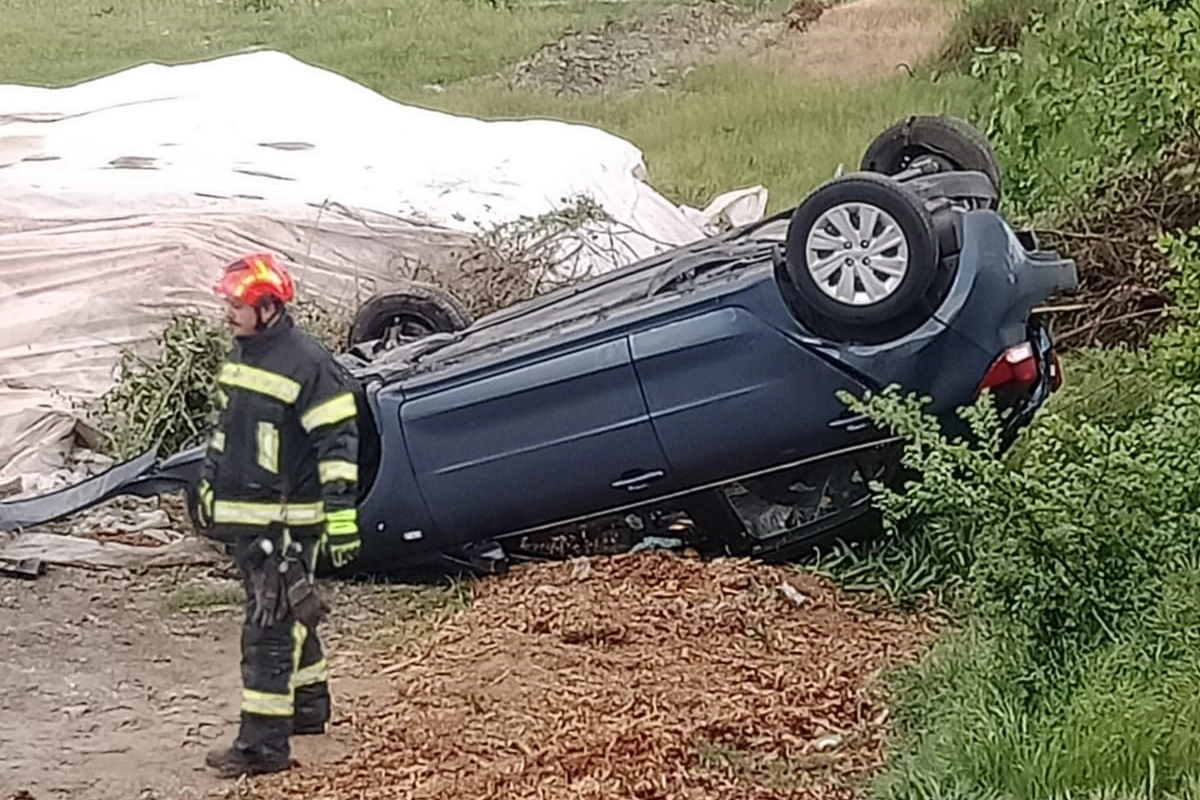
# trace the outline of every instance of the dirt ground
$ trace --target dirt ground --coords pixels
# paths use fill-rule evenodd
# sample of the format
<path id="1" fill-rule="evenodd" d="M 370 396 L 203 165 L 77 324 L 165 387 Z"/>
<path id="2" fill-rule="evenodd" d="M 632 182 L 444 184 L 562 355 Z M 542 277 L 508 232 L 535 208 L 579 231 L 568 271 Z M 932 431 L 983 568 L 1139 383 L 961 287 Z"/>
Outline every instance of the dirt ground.
<path id="1" fill-rule="evenodd" d="M 755 57 L 772 66 L 783 69 L 793 69 L 824 83 L 865 81 L 894 74 L 935 54 L 945 37 L 953 18 L 953 7 L 945 0 L 852 0 L 828 6 L 807 28 L 787 28 L 781 36 L 758 48 Z"/>
<path id="2" fill-rule="evenodd" d="M 237 598 L 237 585 L 223 569 L 186 569 L 136 574 L 127 570 L 95 570 L 52 567 L 44 577 L 29 581 L 0 577 L 0 708 L 0 799 L 43 800 L 194 800 L 225 787 L 203 768 L 204 752 L 230 739 L 235 732 L 239 699 L 239 612 L 235 605 L 213 605 Z M 341 614 L 326 635 L 333 652 L 332 666 L 337 671 L 347 655 L 338 648 L 354 638 L 353 631 L 376 620 L 354 596 L 355 587 L 343 587 L 334 596 Z M 306 764 L 343 754 L 349 740 L 335 729 L 329 736 L 297 741 L 297 758 Z M 370 685 L 342 669 L 335 690 L 350 694 L 370 691 Z"/>
<path id="3" fill-rule="evenodd" d="M 901 613 L 874 601 L 847 597 L 823 580 L 788 569 L 738 560 L 708 562 L 671 553 L 649 552 L 520 567 L 507 577 L 478 583 L 473 602 L 431 633 L 372 660 L 367 670 L 388 682 L 353 700 L 349 725 L 359 743 L 345 758 L 257 780 L 247 796 L 261 800 L 472 797 L 481 800 L 602 798 L 772 800 L 848 800 L 882 762 L 889 715 L 880 697 L 879 671 L 915 657 L 942 628 L 936 617 Z"/>
<path id="4" fill-rule="evenodd" d="M 334 676 L 335 719 L 328 735 L 294 740 L 295 769 L 286 775 L 232 783 L 218 780 L 202 766 L 206 750 L 226 743 L 237 729 L 239 590 L 227 566 L 144 571 L 55 568 L 36 581 L 0 580 L 0 715 L 0 800 L 177 800 L 306 797 L 316 800 L 386 797 L 571 798 L 850 798 L 855 784 L 880 764 L 888 714 L 877 694 L 876 671 L 914 655 L 939 631 L 939 621 L 846 599 L 824 582 L 788 570 L 738 562 L 709 564 L 672 554 L 647 553 L 519 568 L 507 577 L 476 583 L 474 603 L 455 605 L 404 586 L 325 585 L 336 614 L 324 633 Z"/>
<path id="5" fill-rule="evenodd" d="M 934 54 L 952 22 L 953 10 L 948 0 L 796 0 L 782 12 L 756 12 L 743 4 L 717 1 L 649 7 L 632 17 L 592 30 L 575 32 L 547 45 L 503 76 L 508 86 L 548 91 L 557 95 L 618 94 L 668 86 L 706 62 L 725 59 L 754 59 L 777 69 L 794 71 L 824 82 L 855 82 L 887 76 Z"/>

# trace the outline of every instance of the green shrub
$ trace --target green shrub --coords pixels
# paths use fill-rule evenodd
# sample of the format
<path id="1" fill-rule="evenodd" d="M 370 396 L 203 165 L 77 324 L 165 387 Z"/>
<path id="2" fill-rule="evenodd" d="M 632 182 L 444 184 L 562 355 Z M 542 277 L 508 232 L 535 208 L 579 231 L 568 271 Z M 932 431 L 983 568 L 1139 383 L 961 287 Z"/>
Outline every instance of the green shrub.
<path id="1" fill-rule="evenodd" d="M 941 55 L 943 65 L 951 67 L 967 66 L 975 52 L 981 50 L 1014 49 L 1020 44 L 1027 29 L 1047 17 L 1054 16 L 1064 0 L 964 0 L 956 16 Z"/>
<path id="2" fill-rule="evenodd" d="M 979 54 L 971 72 L 991 88 L 991 94 L 975 113 L 985 122 L 1004 166 L 1010 211 L 1032 219 L 1058 219 L 1083 213 L 1080 204 L 1090 188 L 1149 163 L 1183 138 L 1196 136 L 1200 96 L 1200 5 L 1162 0 L 1072 0 L 1055 17 L 1035 22 L 1019 49 Z"/>
<path id="3" fill-rule="evenodd" d="M 1168 316 L 1175 324 L 1160 337 L 1158 344 L 1164 367 L 1174 378 L 1184 381 L 1200 380 L 1200 343 L 1195 331 L 1200 324 L 1200 270 L 1184 269 L 1175 272 L 1168 280 L 1166 286 L 1172 297 L 1172 303 L 1168 310 Z M 1182 234 L 1160 236 L 1158 246 L 1174 264 L 1190 265 L 1200 263 L 1200 225 Z"/>
<path id="4" fill-rule="evenodd" d="M 123 350 L 115 373 L 113 386 L 86 409 L 94 419 L 101 436 L 101 450 L 116 459 L 126 459 L 154 446 L 169 454 L 200 440 L 215 422 L 217 411 L 215 391 L 215 376 L 233 341 L 219 316 L 189 312 L 174 313 L 156 339 L 155 352 L 143 356 L 130 349 Z M 349 315 L 311 298 L 300 298 L 291 309 L 297 323 L 335 353 L 343 350 Z"/>
<path id="5" fill-rule="evenodd" d="M 181 312 L 173 315 L 157 337 L 157 352 L 146 358 L 129 349 L 123 351 L 112 387 L 95 402 L 90 409 L 102 436 L 102 450 L 116 459 L 128 458 L 153 446 L 172 452 L 203 436 L 215 419 L 215 374 L 230 344 L 229 334 L 216 318 L 189 312 Z"/>
<path id="6" fill-rule="evenodd" d="M 1133 796 L 1135 792 L 1192 793 L 1200 783 L 1200 637 L 1200 463 L 1195 449 L 1200 417 L 1200 233 L 1199 229 L 1162 237 L 1161 245 L 1170 254 L 1179 306 L 1172 311 L 1176 324 L 1141 354 L 1118 351 L 1096 355 L 1095 366 L 1120 364 L 1154 388 L 1110 409 L 1076 396 L 1046 408 L 1025 433 L 1019 458 L 999 456 L 995 449 L 998 417 L 987 398 L 961 411 L 981 443 L 973 447 L 942 435 L 917 398 L 891 390 L 848 404 L 908 439 L 904 459 L 922 478 L 900 489 L 876 486 L 888 533 L 870 557 L 853 566 L 858 580 L 875 577 L 902 591 L 911 591 L 912 563 L 898 553 L 924 553 L 923 573 L 952 589 L 962 615 L 961 632 L 943 642 L 917 668 L 898 674 L 900 747 L 890 767 L 875 788 L 881 796 L 900 798 L 1036 798 Z"/>

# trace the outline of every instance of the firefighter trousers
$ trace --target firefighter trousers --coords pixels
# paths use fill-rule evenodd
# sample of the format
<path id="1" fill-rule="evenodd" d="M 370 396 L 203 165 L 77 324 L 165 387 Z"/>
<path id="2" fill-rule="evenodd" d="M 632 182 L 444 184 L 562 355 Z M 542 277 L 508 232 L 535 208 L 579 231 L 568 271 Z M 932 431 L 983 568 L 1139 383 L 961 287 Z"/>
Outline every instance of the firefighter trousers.
<path id="1" fill-rule="evenodd" d="M 261 528 L 239 527 L 233 539 L 246 598 L 241 643 L 242 704 L 238 745 L 241 749 L 285 756 L 289 754 L 288 737 L 293 734 L 321 733 L 330 716 L 329 674 L 317 627 L 303 623 L 290 614 L 278 623 L 259 628 L 253 621 L 256 610 L 252 583 L 255 569 L 251 548 L 266 532 Z M 310 576 L 314 570 L 321 532 L 319 527 L 290 529 L 288 535 L 303 547 L 301 557 Z"/>

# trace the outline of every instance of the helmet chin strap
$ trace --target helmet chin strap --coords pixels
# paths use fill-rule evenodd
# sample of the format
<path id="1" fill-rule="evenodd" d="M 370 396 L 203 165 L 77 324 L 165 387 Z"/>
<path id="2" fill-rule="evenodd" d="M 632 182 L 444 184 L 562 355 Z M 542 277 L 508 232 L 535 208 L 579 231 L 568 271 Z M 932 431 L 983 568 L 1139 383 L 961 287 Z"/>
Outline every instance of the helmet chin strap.
<path id="1" fill-rule="evenodd" d="M 279 317 L 281 313 L 281 309 L 279 305 L 271 301 L 265 301 L 262 305 L 256 306 L 256 320 L 255 329 L 259 332 L 263 331 Z M 273 309 L 270 316 L 264 320 L 264 307 L 269 307 Z"/>

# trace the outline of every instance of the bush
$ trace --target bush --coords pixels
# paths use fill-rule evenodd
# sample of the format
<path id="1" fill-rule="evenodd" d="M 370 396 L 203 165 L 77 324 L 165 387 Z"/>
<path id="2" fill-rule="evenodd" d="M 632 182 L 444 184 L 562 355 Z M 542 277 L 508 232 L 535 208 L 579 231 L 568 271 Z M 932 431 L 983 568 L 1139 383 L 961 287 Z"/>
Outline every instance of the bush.
<path id="1" fill-rule="evenodd" d="M 976 446 L 945 438 L 918 399 L 892 390 L 848 404 L 908 439 L 904 461 L 922 477 L 902 488 L 876 487 L 888 530 L 872 557 L 857 565 L 858 579 L 873 572 L 902 591 L 911 591 L 911 563 L 898 553 L 925 553 L 923 574 L 950 588 L 961 615 L 962 631 L 938 647 L 918 668 L 899 675 L 901 748 L 876 790 L 887 797 L 1082 797 L 1130 795 L 1135 791 L 1186 792 L 1200 786 L 1200 608 L 1200 459 L 1194 457 L 1200 410 L 1200 235 L 1199 228 L 1161 239 L 1176 270 L 1172 281 L 1184 303 L 1172 311 L 1177 325 L 1156 339 L 1144 356 L 1119 352 L 1100 355 L 1095 363 L 1145 367 L 1142 382 L 1156 386 L 1125 405 L 1107 410 L 1076 397 L 1046 409 L 1026 432 L 1019 454 L 1000 456 L 995 449 L 999 418 L 987 398 L 960 412 L 979 440 Z M 899 564 L 907 569 L 900 581 L 891 571 Z"/>
<path id="2" fill-rule="evenodd" d="M 941 57 L 944 66 L 959 67 L 968 65 L 976 51 L 985 50 L 1013 49 L 1019 46 L 1027 29 L 1047 17 L 1055 16 L 1063 0 L 965 0 L 956 16 Z"/>
<path id="3" fill-rule="evenodd" d="M 202 440 L 216 420 L 215 376 L 233 341 L 219 317 L 191 312 L 174 313 L 156 339 L 156 353 L 144 357 L 129 348 L 123 351 L 110 389 L 86 409 L 95 420 L 101 436 L 100 450 L 115 459 L 126 459 L 155 446 L 169 454 Z M 300 298 L 291 309 L 297 323 L 334 353 L 343 350 L 349 316 L 312 298 Z"/>
<path id="4" fill-rule="evenodd" d="M 178 450 L 201 438 L 215 420 L 215 374 L 230 345 L 229 333 L 215 319 L 189 312 L 175 313 L 156 339 L 158 347 L 153 357 L 145 358 L 128 349 L 123 351 L 112 388 L 99 398 L 91 409 L 102 437 L 101 450 L 116 459 L 128 458 L 156 445 L 168 451 Z"/>
<path id="5" fill-rule="evenodd" d="M 976 56 L 971 72 L 991 87 L 991 94 L 976 112 L 985 121 L 1005 170 L 1010 209 L 1030 219 L 1062 219 L 1089 211 L 1080 202 L 1093 186 L 1146 166 L 1180 141 L 1198 135 L 1197 117 L 1200 101 L 1200 6 L 1165 0 L 1073 0 L 1051 19 L 1035 21 L 1018 50 L 998 50 Z"/>

